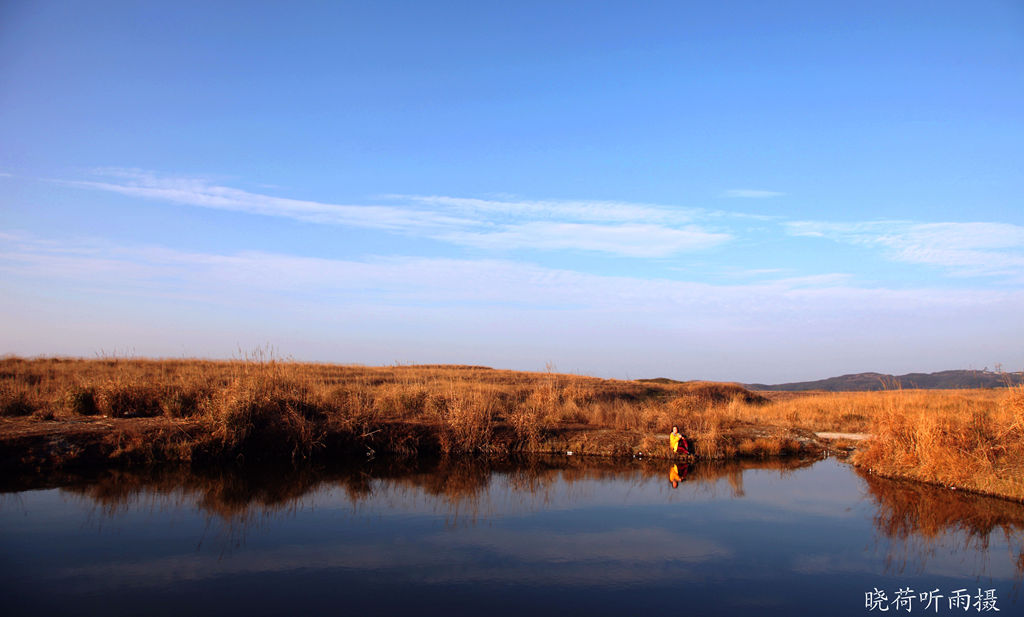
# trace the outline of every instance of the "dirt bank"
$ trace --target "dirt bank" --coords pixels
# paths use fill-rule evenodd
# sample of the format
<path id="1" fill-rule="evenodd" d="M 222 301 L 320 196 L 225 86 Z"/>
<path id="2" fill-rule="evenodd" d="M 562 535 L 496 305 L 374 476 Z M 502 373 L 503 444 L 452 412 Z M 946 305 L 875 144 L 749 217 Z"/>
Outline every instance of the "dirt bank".
<path id="1" fill-rule="evenodd" d="M 42 421 L 26 418 L 0 418 L 0 468 L 23 470 L 182 462 L 202 464 L 219 460 L 211 454 L 204 456 L 202 448 L 184 447 L 210 438 L 214 427 L 201 420 L 166 418 L 114 418 L 100 416 Z M 519 453 L 571 453 L 575 456 L 605 456 L 659 458 L 696 458 L 669 453 L 667 433 L 649 433 L 574 425 L 544 429 L 533 442 L 520 440 L 512 427 L 497 425 L 492 428 L 493 439 L 482 448 L 466 455 L 501 456 Z M 442 446 L 437 427 L 415 422 L 394 422 L 355 436 L 349 432 L 327 432 L 320 436 L 311 458 L 327 460 L 392 456 L 400 458 L 441 453 Z M 829 447 L 810 431 L 752 424 L 739 424 L 717 438 L 731 446 L 715 455 L 699 457 L 717 459 L 799 454 L 818 455 Z M 241 462 L 253 456 L 241 451 L 232 459 Z M 691 437 L 691 447 L 700 447 L 700 437 Z"/>

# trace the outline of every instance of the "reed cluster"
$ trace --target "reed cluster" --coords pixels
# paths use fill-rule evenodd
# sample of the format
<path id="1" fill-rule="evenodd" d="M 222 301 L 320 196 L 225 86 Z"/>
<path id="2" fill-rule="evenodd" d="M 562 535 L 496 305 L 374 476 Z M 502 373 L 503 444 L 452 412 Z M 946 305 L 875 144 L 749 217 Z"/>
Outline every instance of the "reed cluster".
<path id="1" fill-rule="evenodd" d="M 872 437 L 855 458 L 855 462 L 880 475 L 902 477 L 978 492 L 1012 497 L 1024 501 L 1024 387 L 1018 385 L 1005 389 L 998 401 L 982 403 L 967 396 L 949 396 L 943 403 L 925 407 L 914 405 L 912 396 L 897 392 L 883 409 L 873 416 L 870 426 Z"/>

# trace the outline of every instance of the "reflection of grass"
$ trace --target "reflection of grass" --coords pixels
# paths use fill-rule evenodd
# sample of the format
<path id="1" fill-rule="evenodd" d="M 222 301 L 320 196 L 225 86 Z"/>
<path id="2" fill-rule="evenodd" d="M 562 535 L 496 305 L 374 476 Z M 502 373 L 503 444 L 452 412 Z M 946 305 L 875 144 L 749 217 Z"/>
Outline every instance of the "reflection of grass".
<path id="1" fill-rule="evenodd" d="M 354 507 L 372 500 L 428 504 L 432 510 L 447 517 L 452 524 L 478 524 L 500 514 L 503 502 L 527 508 L 544 508 L 554 500 L 571 502 L 586 495 L 595 482 L 619 482 L 632 486 L 650 483 L 669 485 L 669 461 L 636 460 L 626 463 L 604 458 L 536 456 L 486 463 L 464 459 L 378 460 L 353 466 L 312 468 L 283 466 L 213 469 L 194 472 L 178 466 L 50 477 L 36 475 L 19 484 L 6 483 L 2 490 L 22 490 L 43 486 L 59 486 L 96 504 L 109 517 L 139 504 L 165 504 L 172 508 L 191 503 L 218 523 L 216 527 L 238 543 L 268 520 L 294 516 L 311 502 L 309 496 L 334 491 Z M 1001 534 L 1024 565 L 1024 509 L 1014 503 L 861 473 L 875 507 L 874 524 L 880 534 L 893 540 L 887 557 L 894 568 L 910 562 L 925 563 L 939 542 L 954 542 L 986 554 L 994 534 Z M 814 463 L 813 459 L 778 458 L 758 461 L 748 460 L 701 462 L 690 466 L 684 482 L 696 492 L 744 497 L 746 471 L 772 469 L 783 476 Z M 503 501 L 505 490 L 511 491 L 512 499 Z"/>
<path id="2" fill-rule="evenodd" d="M 874 520 L 876 528 L 888 537 L 899 541 L 906 552 L 918 552 L 922 562 L 930 553 L 931 544 L 945 536 L 961 534 L 968 545 L 974 545 L 979 551 L 986 551 L 993 533 L 1001 532 L 1013 550 L 1018 553 L 1017 566 L 1018 577 L 1024 575 L 1024 509 L 1019 505 L 1004 500 L 981 497 L 924 485 L 893 480 L 867 474 L 861 474 L 868 486 L 868 493 L 878 506 Z M 902 559 L 893 559 L 899 563 L 904 563 L 908 554 Z"/>
<path id="3" fill-rule="evenodd" d="M 495 461 L 447 458 L 381 461 L 351 465 L 319 467 L 261 466 L 191 469 L 181 466 L 153 467 L 51 476 L 39 475 L 2 483 L 0 491 L 17 491 L 56 486 L 89 499 L 111 517 L 153 495 L 169 497 L 168 504 L 178 504 L 183 496 L 204 512 L 228 524 L 243 527 L 272 515 L 287 515 L 294 512 L 310 494 L 339 487 L 353 505 L 365 501 L 380 491 L 425 495 L 452 514 L 471 513 L 474 519 L 488 516 L 485 508 L 495 478 L 504 478 L 512 491 L 540 504 L 548 500 L 552 486 L 604 481 L 667 482 L 669 462 L 637 459 L 626 464 L 612 459 L 556 456 L 525 456 Z M 685 482 L 712 489 L 725 479 L 734 496 L 743 496 L 743 473 L 749 469 L 772 470 L 785 474 L 812 464 L 814 459 L 783 458 L 760 461 L 716 461 L 689 466 Z"/>

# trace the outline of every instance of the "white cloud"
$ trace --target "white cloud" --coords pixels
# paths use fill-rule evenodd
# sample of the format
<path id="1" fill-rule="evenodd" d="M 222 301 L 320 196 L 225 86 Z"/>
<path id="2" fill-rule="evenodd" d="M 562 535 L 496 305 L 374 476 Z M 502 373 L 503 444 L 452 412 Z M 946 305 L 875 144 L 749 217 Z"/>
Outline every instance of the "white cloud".
<path id="1" fill-rule="evenodd" d="M 290 543 L 272 548 L 247 548 L 245 559 L 227 559 L 215 552 L 174 552 L 143 560 L 110 559 L 84 567 L 71 565 L 54 571 L 47 583 L 73 589 L 117 589 L 127 581 L 136 588 L 221 578 L 227 575 L 292 572 L 311 569 L 341 568 L 375 572 L 380 578 L 398 582 L 440 584 L 456 582 L 493 582 L 541 585 L 548 582 L 550 567 L 571 566 L 569 571 L 560 573 L 560 585 L 621 585 L 669 579 L 679 575 L 679 569 L 734 558 L 734 551 L 728 546 L 698 536 L 657 528 L 615 528 L 600 532 L 569 532 L 541 529 L 470 529 L 423 534 L 418 541 L 379 542 L 354 534 L 345 541 Z M 487 557 L 472 568 L 464 568 L 471 556 Z M 671 558 L 675 572 L 656 568 Z M 352 516 L 347 510 L 340 510 L 337 516 Z"/>
<path id="2" fill-rule="evenodd" d="M 707 211 L 691 208 L 673 208 L 659 205 L 597 200 L 491 200 L 440 196 L 390 195 L 384 197 L 409 201 L 430 206 L 447 208 L 475 215 L 493 215 L 497 214 L 515 219 L 561 220 L 569 221 L 603 223 L 620 223 L 639 222 L 675 224 L 693 223 L 697 219 L 707 215 Z"/>
<path id="3" fill-rule="evenodd" d="M 691 209 L 607 201 L 568 201 L 492 200 L 438 196 L 383 196 L 399 205 L 367 205 L 335 204 L 270 196 L 221 185 L 208 179 L 167 177 L 141 170 L 106 169 L 97 171 L 107 180 L 62 181 L 72 186 L 173 203 L 259 215 L 288 218 L 305 222 L 376 229 L 434 239 L 466 246 L 496 250 L 583 250 L 637 258 L 661 257 L 713 247 L 732 239 L 728 232 L 703 228 L 697 219 L 721 218 L 722 213 Z"/>
<path id="4" fill-rule="evenodd" d="M 92 242 L 58 243 L 15 235 L 6 247 L 0 247 L 0 272 L 41 281 L 62 281 L 80 287 L 119 288 L 136 294 L 159 288 L 162 292 L 187 292 L 188 297 L 235 298 L 242 305 L 261 293 L 291 298 L 310 298 L 315 302 L 336 307 L 338 302 L 413 306 L 426 303 L 497 304 L 525 308 L 639 311 L 650 316 L 699 318 L 717 321 L 727 318 L 749 323 L 768 315 L 789 314 L 796 310 L 818 312 L 885 306 L 888 311 L 939 305 L 970 306 L 1000 301 L 1013 294 L 992 290 L 893 289 L 853 287 L 847 275 L 835 274 L 781 278 L 749 284 L 717 285 L 689 281 L 599 275 L 496 259 L 475 260 L 409 257 L 377 257 L 355 260 L 302 257 L 255 251 L 221 254 L 188 252 L 153 246 L 129 247 Z"/>
<path id="5" fill-rule="evenodd" d="M 122 246 L 96 241 L 56 241 L 9 233 L 0 238 L 0 326 L 1 353 L 90 355 L 100 349 L 134 349 L 139 354 L 225 357 L 268 342 L 299 358 L 376 364 L 400 361 L 472 363 L 535 370 L 551 359 L 564 370 L 599 371 L 604 375 L 734 379 L 770 383 L 868 370 L 891 372 L 931 370 L 995 361 L 1019 366 L 1023 290 L 860 287 L 842 275 L 792 276 L 742 284 L 711 284 L 683 280 L 597 275 L 498 259 L 476 260 L 411 257 L 319 258 L 250 251 L 216 254 L 146 246 Z"/>
<path id="6" fill-rule="evenodd" d="M 269 216 L 283 217 L 313 223 L 343 225 L 367 228 L 402 230 L 416 228 L 425 230 L 471 224 L 470 222 L 432 212 L 378 205 L 342 205 L 275 197 L 213 184 L 200 179 L 158 177 L 150 174 L 139 174 L 125 183 L 86 181 L 66 181 L 69 185 L 180 204 Z"/>
<path id="7" fill-rule="evenodd" d="M 443 237 L 451 242 L 482 248 L 518 249 L 522 248 L 545 249 L 571 249 L 609 252 L 629 257 L 650 258 L 668 257 L 681 252 L 705 249 L 724 243 L 732 238 L 729 234 L 708 232 L 694 226 L 680 229 L 644 224 L 599 225 L 567 222 L 531 222 L 506 227 L 501 231 L 488 233 L 464 232 L 449 234 Z"/>
<path id="8" fill-rule="evenodd" d="M 831 240 L 881 249 L 887 258 L 897 261 L 942 267 L 957 275 L 989 276 L 1004 275 L 1019 277 L 1024 269 L 1024 227 L 1005 223 L 976 222 L 956 223 L 917 223 L 905 221 L 882 221 L 839 223 L 800 221 L 785 224 L 790 235 L 827 238 Z"/>
<path id="9" fill-rule="evenodd" d="M 785 196 L 785 193 L 781 192 L 767 190 L 747 189 L 731 189 L 723 192 L 721 197 L 732 198 L 749 198 L 756 199 L 771 198 Z"/>

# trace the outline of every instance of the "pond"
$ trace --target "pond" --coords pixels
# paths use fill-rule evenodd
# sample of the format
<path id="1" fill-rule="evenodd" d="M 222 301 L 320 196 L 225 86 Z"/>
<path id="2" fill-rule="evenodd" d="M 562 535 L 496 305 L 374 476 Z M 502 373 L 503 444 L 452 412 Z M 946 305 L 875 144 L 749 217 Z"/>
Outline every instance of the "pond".
<path id="1" fill-rule="evenodd" d="M 201 474 L 172 470 L 4 480 L 0 504 L 0 587 L 5 615 L 559 615 L 611 615 L 665 613 L 713 615 L 782 615 L 953 614 L 997 607 L 1002 615 L 1023 615 L 1024 505 L 866 475 L 836 460 L 787 460 L 673 467 L 668 462 L 592 460 L 562 457 L 487 465 L 470 462 L 368 463 L 357 468 L 225 471 Z"/>

